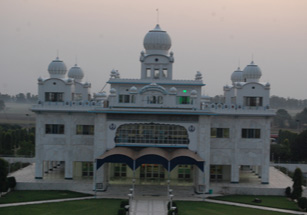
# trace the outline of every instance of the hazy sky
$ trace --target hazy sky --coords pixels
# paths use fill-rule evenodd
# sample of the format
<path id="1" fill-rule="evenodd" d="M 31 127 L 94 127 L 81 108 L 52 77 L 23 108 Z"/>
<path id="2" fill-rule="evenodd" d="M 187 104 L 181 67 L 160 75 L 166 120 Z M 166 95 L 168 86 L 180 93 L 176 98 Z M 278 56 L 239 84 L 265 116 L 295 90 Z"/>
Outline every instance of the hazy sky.
<path id="1" fill-rule="evenodd" d="M 225 84 L 231 84 L 230 77 L 233 71 L 240 65 L 242 70 L 251 60 L 253 54 L 255 63 L 259 65 L 263 73 L 261 81 L 271 83 L 271 95 L 307 99 L 307 0 L 157 0 L 153 1 L 145 0 L 0 0 L 0 75 L 0 93 L 16 94 L 20 92 L 37 94 L 37 77 L 49 77 L 47 70 L 49 64 L 56 56 L 59 49 L 59 56 L 66 64 L 68 69 L 75 64 L 76 60 L 85 72 L 84 80 L 92 83 L 92 92 L 99 92 L 109 78 L 110 72 L 113 68 L 119 70 L 122 78 L 140 78 L 140 64 L 139 59 L 140 53 L 143 49 L 143 38 L 148 31 L 154 28 L 157 22 L 156 8 L 159 8 L 159 22 L 162 29 L 167 31 L 172 40 L 172 49 L 175 59 L 173 75 L 174 79 L 193 79 L 197 70 L 203 74 L 205 84 L 204 91 L 206 95 L 212 96 L 223 93 L 222 89 Z"/>

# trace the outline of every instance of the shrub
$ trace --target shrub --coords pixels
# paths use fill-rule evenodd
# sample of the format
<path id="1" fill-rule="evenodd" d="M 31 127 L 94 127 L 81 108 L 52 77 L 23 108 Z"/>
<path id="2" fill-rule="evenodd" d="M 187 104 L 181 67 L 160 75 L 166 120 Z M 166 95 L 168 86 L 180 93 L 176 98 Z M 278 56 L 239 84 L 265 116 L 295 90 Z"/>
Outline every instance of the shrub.
<path id="1" fill-rule="evenodd" d="M 14 189 L 16 185 L 16 181 L 15 177 L 8 177 L 7 179 L 7 183 L 9 188 Z"/>
<path id="2" fill-rule="evenodd" d="M 177 208 L 176 202 L 173 201 L 172 204 L 172 206 Z M 170 210 L 170 202 L 168 202 L 167 207 L 168 210 Z"/>
<path id="3" fill-rule="evenodd" d="M 118 211 L 117 215 L 126 215 L 126 212 L 124 208 L 120 208 Z"/>
<path id="4" fill-rule="evenodd" d="M 287 187 L 285 190 L 285 194 L 287 197 L 291 197 L 291 187 Z"/>
<path id="5" fill-rule="evenodd" d="M 302 195 L 302 190 L 303 192 L 302 187 L 303 178 L 302 171 L 301 172 L 300 168 L 296 168 L 294 174 L 293 179 L 293 183 L 292 196 L 291 194 L 292 199 L 299 199 Z"/>
<path id="6" fill-rule="evenodd" d="M 167 205 L 168 213 L 168 214 L 172 215 L 172 212 L 175 212 L 176 215 L 178 214 L 178 208 L 176 202 L 173 201 L 172 203 L 172 207 L 176 207 L 176 209 L 175 210 L 171 210 L 170 206 L 170 202 L 169 201 Z"/>
<path id="7" fill-rule="evenodd" d="M 177 210 L 169 210 L 168 213 L 168 215 L 177 215 L 179 214 L 175 211 Z"/>
<path id="8" fill-rule="evenodd" d="M 306 210 L 307 206 L 307 198 L 306 197 L 302 197 L 298 199 L 298 205 L 301 209 Z"/>
<path id="9" fill-rule="evenodd" d="M 1 158 L 0 159 L 0 195 L 1 197 L 1 192 L 7 192 L 8 187 L 7 184 L 8 167 L 8 162 Z"/>
<path id="10" fill-rule="evenodd" d="M 120 203 L 120 208 L 125 208 L 126 205 L 129 205 L 129 200 L 122 200 Z"/>

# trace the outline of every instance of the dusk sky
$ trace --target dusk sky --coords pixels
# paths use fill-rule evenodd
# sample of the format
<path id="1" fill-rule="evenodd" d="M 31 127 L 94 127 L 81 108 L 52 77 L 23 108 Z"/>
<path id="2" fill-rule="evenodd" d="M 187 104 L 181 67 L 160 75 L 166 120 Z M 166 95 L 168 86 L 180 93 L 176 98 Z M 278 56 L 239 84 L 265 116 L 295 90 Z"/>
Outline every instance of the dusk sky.
<path id="1" fill-rule="evenodd" d="M 76 63 L 82 68 L 85 74 L 84 80 L 92 83 L 92 93 L 100 91 L 108 79 L 111 69 L 118 69 L 122 78 L 140 78 L 140 66 L 139 57 L 143 47 L 143 38 L 148 31 L 154 28 L 157 23 L 157 13 L 155 9 L 159 8 L 159 23 L 162 29 L 167 31 L 171 38 L 175 61 L 173 68 L 173 79 L 194 79 L 197 70 L 203 74 L 203 80 L 206 85 L 203 89 L 203 93 L 210 96 L 221 95 L 224 84 L 231 84 L 230 77 L 233 71 L 240 65 L 241 69 L 251 62 L 252 57 L 262 70 L 261 82 L 271 82 L 271 95 L 303 99 L 307 99 L 307 0 L 301 0 L 157 0 L 153 1 L 143 0 L 0 0 L 0 24 L 1 28 L 0 39 L 0 93 L 14 95 L 19 92 L 37 94 L 37 77 L 49 77 L 47 69 L 50 62 L 56 58 L 58 52 L 59 58 L 66 63 L 68 69 Z"/>

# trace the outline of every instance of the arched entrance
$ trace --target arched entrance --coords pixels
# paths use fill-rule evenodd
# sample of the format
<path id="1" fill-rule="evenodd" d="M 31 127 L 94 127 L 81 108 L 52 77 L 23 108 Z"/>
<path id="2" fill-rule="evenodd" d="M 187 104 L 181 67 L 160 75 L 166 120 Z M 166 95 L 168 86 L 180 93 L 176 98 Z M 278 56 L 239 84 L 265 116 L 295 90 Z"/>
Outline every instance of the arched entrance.
<path id="1" fill-rule="evenodd" d="M 123 183 L 127 178 L 127 183 L 130 183 L 132 178 L 137 180 L 139 183 L 154 184 L 165 184 L 167 180 L 172 179 L 191 182 L 193 173 L 193 167 L 196 166 L 202 171 L 204 171 L 204 160 L 200 158 L 197 154 L 187 149 L 178 149 L 156 148 L 140 148 L 116 147 L 106 152 L 98 158 L 96 160 L 96 171 L 105 163 L 111 163 L 111 170 L 104 174 L 109 174 L 109 179 L 115 179 L 118 177 Z M 175 169 L 176 173 L 171 171 Z"/>

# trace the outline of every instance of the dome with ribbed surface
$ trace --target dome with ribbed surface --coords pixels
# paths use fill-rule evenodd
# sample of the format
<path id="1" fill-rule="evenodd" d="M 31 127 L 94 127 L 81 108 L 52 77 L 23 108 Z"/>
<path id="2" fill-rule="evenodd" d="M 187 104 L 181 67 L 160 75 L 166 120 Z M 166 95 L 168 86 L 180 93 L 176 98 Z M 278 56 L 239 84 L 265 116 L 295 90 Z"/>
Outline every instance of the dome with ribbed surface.
<path id="1" fill-rule="evenodd" d="M 48 71 L 50 75 L 50 77 L 55 78 L 64 78 L 66 74 L 67 70 L 67 68 L 64 62 L 57 57 L 57 58 L 50 63 L 48 67 Z"/>
<path id="2" fill-rule="evenodd" d="M 260 67 L 257 66 L 259 65 L 254 64 L 254 61 L 251 62 L 251 63 L 244 68 L 243 73 L 243 77 L 245 80 L 246 81 L 259 81 L 259 80 L 262 75 L 262 73 Z"/>
<path id="3" fill-rule="evenodd" d="M 83 70 L 76 64 L 69 70 L 68 75 L 68 77 L 71 78 L 75 79 L 75 80 L 80 82 L 83 79 L 84 75 Z"/>
<path id="4" fill-rule="evenodd" d="M 243 82 L 244 80 L 243 76 L 243 72 L 240 68 L 239 66 L 238 69 L 233 72 L 231 76 L 232 83 L 239 82 Z"/>
<path id="5" fill-rule="evenodd" d="M 158 23 L 154 29 L 149 31 L 145 36 L 143 44 L 146 51 L 146 53 L 159 52 L 167 52 L 171 47 L 171 39 L 167 32 L 162 30 L 161 29 L 159 25 Z"/>

